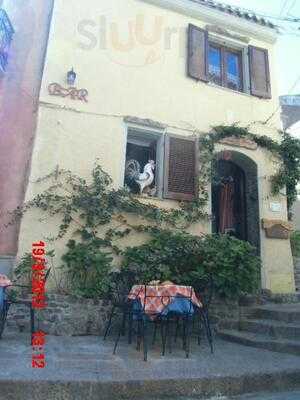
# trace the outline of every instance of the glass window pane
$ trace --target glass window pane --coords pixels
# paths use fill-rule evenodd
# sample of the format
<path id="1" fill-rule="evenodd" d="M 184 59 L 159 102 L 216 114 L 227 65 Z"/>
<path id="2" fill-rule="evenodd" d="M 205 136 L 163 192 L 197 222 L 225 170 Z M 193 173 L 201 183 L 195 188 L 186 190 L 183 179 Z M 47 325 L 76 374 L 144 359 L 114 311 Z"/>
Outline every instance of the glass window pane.
<path id="1" fill-rule="evenodd" d="M 221 49 L 210 45 L 209 48 L 209 75 L 210 81 L 211 81 L 219 85 L 222 85 L 222 78 L 221 57 Z"/>
<path id="2" fill-rule="evenodd" d="M 241 63 L 241 58 L 237 53 L 233 53 L 228 51 L 226 53 L 226 77 L 227 87 L 234 90 L 242 90 Z"/>

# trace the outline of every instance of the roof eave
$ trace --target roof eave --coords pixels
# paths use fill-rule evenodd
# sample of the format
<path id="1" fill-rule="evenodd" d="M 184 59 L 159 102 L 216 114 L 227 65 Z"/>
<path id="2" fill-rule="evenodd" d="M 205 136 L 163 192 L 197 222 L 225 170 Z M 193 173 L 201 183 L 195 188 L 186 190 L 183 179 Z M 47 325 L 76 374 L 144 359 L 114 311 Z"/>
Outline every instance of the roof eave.
<path id="1" fill-rule="evenodd" d="M 200 20 L 204 20 L 209 23 L 220 24 L 221 26 L 252 37 L 273 44 L 276 42 L 278 35 L 278 29 L 262 25 L 247 20 L 234 15 L 229 14 L 217 9 L 208 7 L 199 3 L 188 0 L 138 0 L 148 3 L 186 15 Z"/>

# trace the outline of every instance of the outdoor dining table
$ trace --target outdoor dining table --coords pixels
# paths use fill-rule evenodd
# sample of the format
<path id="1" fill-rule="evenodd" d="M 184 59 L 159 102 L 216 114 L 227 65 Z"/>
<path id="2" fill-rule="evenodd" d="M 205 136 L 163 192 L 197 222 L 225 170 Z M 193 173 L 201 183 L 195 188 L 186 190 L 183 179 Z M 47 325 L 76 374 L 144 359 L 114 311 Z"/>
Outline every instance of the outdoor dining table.
<path id="1" fill-rule="evenodd" d="M 185 314 L 194 315 L 194 308 L 202 308 L 202 304 L 196 294 L 194 289 L 190 286 L 186 286 L 173 284 L 163 285 L 134 285 L 131 290 L 128 296 L 128 299 L 133 301 L 133 307 L 136 312 L 142 311 L 150 318 L 154 320 L 156 316 L 161 315 L 165 316 L 173 312 L 179 314 Z"/>

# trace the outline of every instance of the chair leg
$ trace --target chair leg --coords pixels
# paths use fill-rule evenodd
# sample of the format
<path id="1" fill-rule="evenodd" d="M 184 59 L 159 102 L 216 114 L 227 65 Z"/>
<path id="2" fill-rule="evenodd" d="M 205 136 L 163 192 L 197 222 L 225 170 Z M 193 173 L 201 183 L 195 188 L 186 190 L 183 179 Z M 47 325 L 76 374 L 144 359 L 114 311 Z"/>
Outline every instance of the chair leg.
<path id="1" fill-rule="evenodd" d="M 189 358 L 190 350 L 190 345 L 191 327 L 191 319 L 188 315 L 186 318 L 186 343 L 185 347 L 186 353 L 186 358 Z"/>
<path id="2" fill-rule="evenodd" d="M 118 332 L 118 333 L 115 343 L 113 351 L 114 356 L 116 353 L 117 347 L 121 336 L 122 330 L 122 328 L 120 328 Z"/>
<path id="3" fill-rule="evenodd" d="M 112 320 L 114 313 L 115 308 L 113 307 L 112 311 L 111 311 L 109 319 L 107 324 L 106 327 L 104 335 L 103 340 L 106 340 L 106 338 L 111 327 L 112 321 Z"/>
<path id="4" fill-rule="evenodd" d="M 165 333 L 166 329 L 166 321 L 162 320 L 161 323 L 161 329 L 162 345 L 162 356 L 165 356 L 166 344 L 166 331 Z"/>
<path id="5" fill-rule="evenodd" d="M 170 328 L 170 322 L 169 318 L 167 318 L 166 327 L 166 339 L 168 346 L 169 353 L 172 353 L 171 339 Z"/>
<path id="6" fill-rule="evenodd" d="M 126 330 L 126 314 L 124 311 L 122 319 L 122 336 L 125 336 Z"/>
<path id="7" fill-rule="evenodd" d="M 180 320 L 177 316 L 176 321 L 175 336 L 174 340 L 175 344 L 177 342 L 178 332 L 180 327 L 179 322 Z"/>
<path id="8" fill-rule="evenodd" d="M 206 332 L 207 337 L 210 347 L 212 355 L 214 352 L 213 344 L 212 333 L 209 320 L 207 311 L 203 311 L 202 314 L 202 318 Z"/>
<path id="9" fill-rule="evenodd" d="M 132 343 L 132 339 L 133 323 L 133 315 L 130 313 L 128 317 L 128 344 L 131 344 Z"/>
<path id="10" fill-rule="evenodd" d="M 147 362 L 148 345 L 147 340 L 147 321 L 143 320 L 142 325 L 142 333 L 143 347 L 144 357 L 144 361 Z"/>
<path id="11" fill-rule="evenodd" d="M 157 326 L 158 322 L 156 320 L 154 323 L 154 329 L 152 341 L 152 345 L 155 345 L 157 333 Z"/>
<path id="12" fill-rule="evenodd" d="M 198 313 L 197 316 L 198 320 L 197 337 L 197 342 L 199 347 L 201 344 L 201 326 L 202 328 L 201 321 L 201 317 Z"/>
<path id="13" fill-rule="evenodd" d="M 182 341 L 183 349 L 186 349 L 186 335 L 187 333 L 185 320 L 183 317 L 182 326 Z"/>
<path id="14" fill-rule="evenodd" d="M 139 320 L 138 319 L 137 328 L 137 348 L 136 346 L 137 351 L 140 351 L 142 338 L 142 331 L 141 322 L 143 321 Z"/>

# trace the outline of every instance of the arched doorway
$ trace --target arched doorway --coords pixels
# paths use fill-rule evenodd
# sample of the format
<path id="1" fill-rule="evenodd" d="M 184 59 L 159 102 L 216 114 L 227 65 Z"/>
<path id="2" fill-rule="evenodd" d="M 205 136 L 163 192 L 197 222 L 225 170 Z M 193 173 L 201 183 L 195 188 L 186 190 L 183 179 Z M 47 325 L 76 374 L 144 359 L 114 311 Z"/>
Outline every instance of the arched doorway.
<path id="1" fill-rule="evenodd" d="M 257 254 L 260 254 L 260 237 L 259 214 L 259 203 L 258 188 L 257 167 L 256 163 L 244 154 L 234 151 L 226 151 L 218 154 L 215 161 L 212 188 L 213 233 L 229 234 L 236 237 L 241 240 L 248 240 L 257 250 Z"/>

